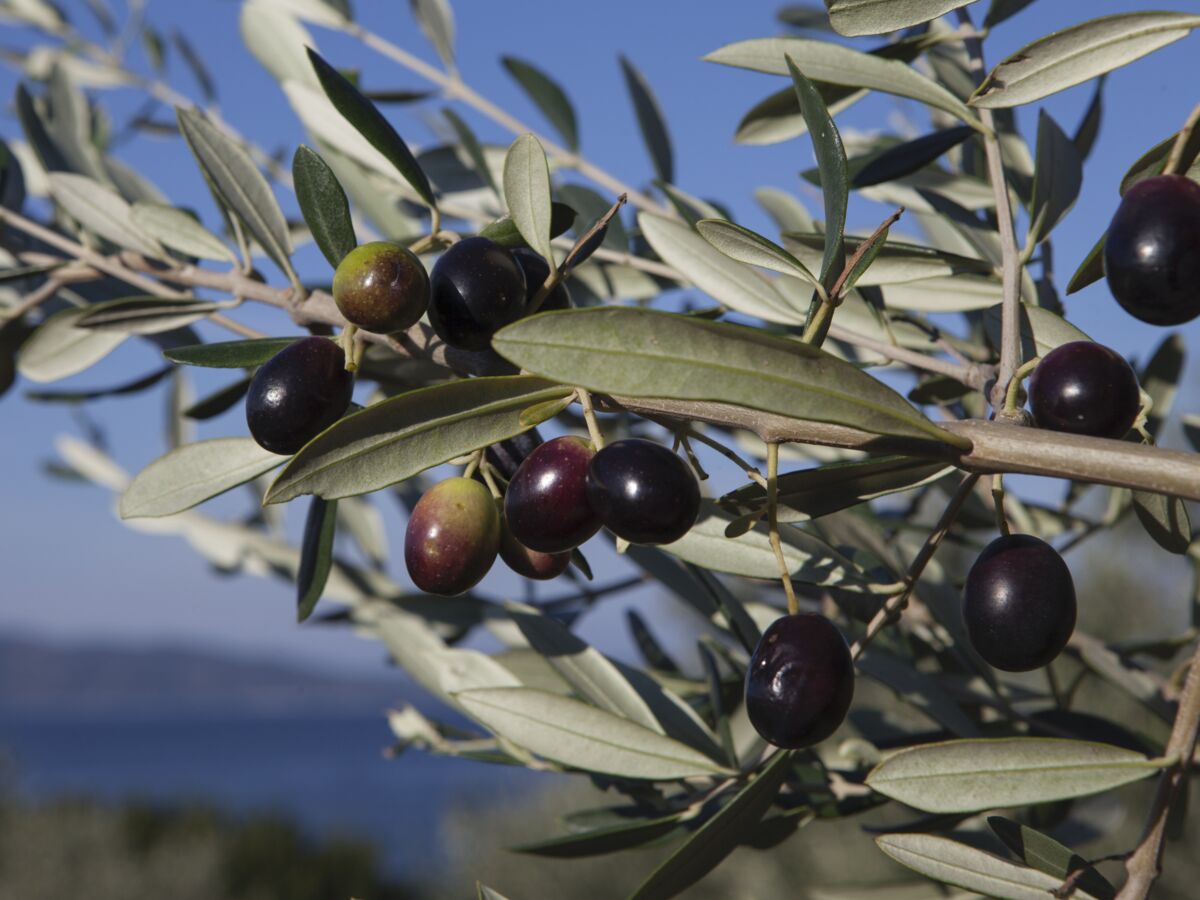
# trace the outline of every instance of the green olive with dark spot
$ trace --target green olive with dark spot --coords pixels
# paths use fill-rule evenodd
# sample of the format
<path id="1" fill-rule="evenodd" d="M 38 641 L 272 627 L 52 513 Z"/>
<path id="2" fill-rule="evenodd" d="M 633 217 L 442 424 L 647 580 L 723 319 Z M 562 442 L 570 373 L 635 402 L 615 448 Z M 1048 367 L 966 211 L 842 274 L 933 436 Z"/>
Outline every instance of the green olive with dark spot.
<path id="1" fill-rule="evenodd" d="M 333 298 L 344 317 L 354 325 L 367 331 L 383 334 L 404 330 L 415 324 L 427 310 L 430 294 L 429 276 L 419 258 L 407 248 L 393 243 L 380 241 L 363 244 L 346 255 L 336 269 L 333 281 Z"/>
<path id="2" fill-rule="evenodd" d="M 426 492 L 413 508 L 407 527 L 405 541 L 405 559 L 409 575 L 418 588 L 426 593 L 451 596 L 463 593 L 476 585 L 488 572 L 496 560 L 501 541 L 501 520 L 498 504 L 486 486 L 472 479 L 456 477 L 442 481 Z"/>

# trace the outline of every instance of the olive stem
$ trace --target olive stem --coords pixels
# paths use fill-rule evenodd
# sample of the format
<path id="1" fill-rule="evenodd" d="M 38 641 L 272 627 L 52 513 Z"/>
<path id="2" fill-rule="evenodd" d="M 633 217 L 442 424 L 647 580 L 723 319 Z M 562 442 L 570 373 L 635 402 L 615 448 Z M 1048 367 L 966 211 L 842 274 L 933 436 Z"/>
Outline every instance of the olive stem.
<path id="1" fill-rule="evenodd" d="M 1053 668 L 1053 661 L 1044 667 L 1048 684 L 1051 694 L 1054 699 L 1056 707 L 1062 709 L 1066 708 L 1065 698 L 1057 676 Z"/>
<path id="2" fill-rule="evenodd" d="M 1010 381 L 1007 388 L 1004 408 L 1006 412 L 1012 412 L 1017 410 L 1021 384 L 1036 368 L 1041 361 L 1041 357 L 1035 357 L 1019 367 Z"/>
<path id="3" fill-rule="evenodd" d="M 478 450 L 472 456 L 465 468 L 462 474 L 462 478 L 471 478 L 479 467 L 483 459 L 485 450 Z"/>
<path id="4" fill-rule="evenodd" d="M 351 323 L 347 323 L 339 336 L 338 342 L 343 351 L 345 359 L 345 370 L 352 373 L 357 371 L 358 365 L 355 349 L 355 336 L 358 330 L 356 326 Z"/>
<path id="5" fill-rule="evenodd" d="M 688 433 L 686 431 L 676 433 L 676 441 L 682 448 L 698 480 L 703 481 L 707 480 L 709 476 L 700 462 L 690 442 Z"/>
<path id="6" fill-rule="evenodd" d="M 951 498 L 934 528 L 917 554 L 904 578 L 905 587 L 901 592 L 888 599 L 870 621 L 864 634 L 851 647 L 852 658 L 857 660 L 878 634 L 903 611 L 921 575 L 953 524 L 963 504 L 974 489 L 980 475 L 970 473 L 962 481 Z"/>
<path id="7" fill-rule="evenodd" d="M 576 388 L 576 396 L 578 397 L 592 442 L 597 452 L 605 446 L 603 435 L 598 425 L 590 392 L 582 388 Z"/>
<path id="8" fill-rule="evenodd" d="M 495 480 L 491 470 L 491 466 L 488 462 L 484 461 L 479 465 L 479 471 L 490 492 L 494 499 L 501 500 L 503 496 Z"/>
<path id="9" fill-rule="evenodd" d="M 692 428 L 687 428 L 685 439 L 698 441 L 716 451 L 739 467 L 751 481 L 766 489 L 768 480 L 760 473 L 758 469 L 731 449 L 720 442 L 699 431 Z"/>
<path id="10" fill-rule="evenodd" d="M 1190 163 L 1185 166 L 1183 158 L 1188 145 L 1195 131 L 1200 124 L 1200 103 L 1191 112 L 1173 144 L 1163 171 L 1164 174 L 1184 175 Z"/>
<path id="11" fill-rule="evenodd" d="M 1003 485 L 1003 473 L 996 473 L 991 477 L 992 484 L 991 491 L 992 495 L 997 527 L 1001 535 L 1008 536 L 1010 531 L 1004 506 L 1005 492 Z"/>
<path id="12" fill-rule="evenodd" d="M 990 108 L 977 110 L 984 129 L 982 137 L 989 176 L 993 191 L 1002 255 L 1001 355 L 997 379 L 990 398 L 993 408 L 1000 408 L 1006 398 L 1009 385 L 1020 363 L 1020 282 L 1022 259 L 1017 244 L 1011 203 L 1000 144 L 996 134 L 994 117 Z M 981 83 L 986 72 L 981 41 L 974 35 L 970 15 L 964 8 L 956 11 L 969 61 L 970 72 L 977 83 Z"/>
<path id="13" fill-rule="evenodd" d="M 780 577 L 787 599 L 787 607 L 789 615 L 796 615 L 799 611 L 798 600 L 795 593 L 787 563 L 783 553 L 779 531 L 777 493 L 779 443 L 773 442 L 767 445 L 767 461 L 768 465 L 767 488 L 769 539 L 778 565 Z"/>
<path id="14" fill-rule="evenodd" d="M 532 315 L 538 311 L 548 296 L 564 278 L 564 273 L 553 265 L 553 260 L 550 260 L 550 271 L 548 276 L 526 308 L 525 315 Z"/>

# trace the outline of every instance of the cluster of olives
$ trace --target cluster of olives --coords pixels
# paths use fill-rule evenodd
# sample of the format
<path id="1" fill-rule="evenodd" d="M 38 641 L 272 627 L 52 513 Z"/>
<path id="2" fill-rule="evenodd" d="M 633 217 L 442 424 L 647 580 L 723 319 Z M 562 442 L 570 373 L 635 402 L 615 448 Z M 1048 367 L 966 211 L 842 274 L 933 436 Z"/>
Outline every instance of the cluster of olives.
<path id="1" fill-rule="evenodd" d="M 569 564 L 572 551 L 593 536 L 602 526 L 632 544 L 668 544 L 684 536 L 698 519 L 700 488 L 688 464 L 668 449 L 647 440 L 629 439 L 612 443 L 597 452 L 589 441 L 566 435 L 539 444 L 516 466 L 500 504 L 480 481 L 462 477 L 445 480 L 423 495 L 412 511 L 406 533 L 405 560 L 415 586 L 430 594 L 459 595 L 479 583 L 499 555 L 512 570 L 529 578 L 546 579 L 560 575 Z"/>

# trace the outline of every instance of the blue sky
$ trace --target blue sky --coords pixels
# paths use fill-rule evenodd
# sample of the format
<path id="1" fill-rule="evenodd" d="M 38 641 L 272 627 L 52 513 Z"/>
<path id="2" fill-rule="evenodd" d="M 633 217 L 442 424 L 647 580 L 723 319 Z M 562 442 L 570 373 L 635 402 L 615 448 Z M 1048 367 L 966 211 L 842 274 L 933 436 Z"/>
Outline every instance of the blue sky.
<path id="1" fill-rule="evenodd" d="M 604 4 L 564 4 L 539 0 L 502 4 L 475 1 L 456 3 L 459 65 L 467 82 L 538 129 L 546 125 L 498 63 L 502 53 L 529 59 L 557 79 L 575 103 L 585 156 L 639 187 L 654 177 L 623 84 L 616 56 L 623 52 L 641 69 L 661 100 L 675 147 L 677 185 L 689 192 L 724 201 L 743 225 L 770 233 L 771 225 L 752 200 L 753 189 L 766 185 L 799 191 L 811 211 L 820 214 L 820 197 L 796 177 L 813 163 L 807 138 L 767 147 L 735 146 L 731 136 L 744 110 L 783 83 L 777 78 L 702 63 L 702 55 L 730 41 L 776 34 L 775 4 L 609 2 Z M 0 442 L 0 561 L 5 565 L 0 627 L 60 637 L 148 641 L 168 638 L 350 670 L 377 670 L 381 653 L 345 633 L 294 625 L 292 589 L 278 582 L 215 577 L 183 542 L 131 533 L 113 521 L 110 498 L 98 489 L 50 480 L 39 472 L 56 433 L 79 433 L 66 407 L 35 404 L 23 399 L 24 382 L 0 401 L 5 430 Z M 1086 166 L 1084 194 L 1055 234 L 1059 284 L 1064 285 L 1115 209 L 1119 179 L 1130 161 L 1181 125 L 1200 96 L 1191 87 L 1200 36 L 1193 35 L 1109 77 L 1099 146 Z M 149 4 L 149 19 L 160 31 L 181 30 L 210 60 L 224 117 L 269 149 L 291 150 L 305 137 L 280 91 L 242 45 L 237 31 L 238 3 L 228 0 L 188 3 L 158 1 Z M 162 452 L 163 388 L 136 398 L 103 401 L 90 408 L 108 430 L 115 458 L 133 472 Z M 1038 36 L 1090 17 L 1137 9 L 1135 2 L 1042 0 L 998 28 L 986 47 L 991 64 Z M 1124 353 L 1145 357 L 1164 334 L 1121 313 L 1102 282 L 1067 300 L 1068 315 L 1080 328 Z M 211 225 L 214 213 L 192 162 L 178 142 L 144 140 L 125 146 L 118 155 L 152 179 L 179 204 L 196 206 Z M 324 55 L 339 66 L 359 66 L 373 87 L 419 88 L 420 80 L 341 36 L 313 29 Z M 401 2 L 358 1 L 360 22 L 433 63 L 435 57 Z M 118 383 L 157 366 L 151 345 L 131 342 L 102 364 L 62 385 L 94 386 Z M 865 130 L 885 128 L 897 101 L 875 97 L 838 119 L 840 125 Z M 1085 85 L 1047 99 L 1043 106 L 1071 134 L 1092 91 Z M 414 145 L 432 138 L 425 122 L 438 106 L 390 108 L 391 119 Z M 868 230 L 888 212 L 877 205 L 855 202 L 849 226 Z M 276 312 L 255 309 L 243 317 L 256 328 L 283 333 L 289 323 Z M 202 437 L 244 433 L 237 410 L 200 429 Z M 459 109 L 486 142 L 507 143 L 511 137 L 469 110 Z M 616 603 L 593 615 L 585 633 L 610 634 L 620 618 Z M 328 278 L 324 262 L 311 246 L 296 256 L 302 275 Z M 195 84 L 177 58 L 168 73 L 176 88 L 195 96 Z M 141 102 L 132 92 L 111 92 L 100 99 L 126 113 Z M 403 522 L 386 500 L 391 545 L 399 548 Z M 62 3 L 75 21 L 91 23 L 82 1 Z M 5 28 L 2 44 L 28 44 L 29 34 Z M 11 97 L 16 75 L 0 70 L 0 94 Z M 0 135 L 15 136 L 19 130 L 11 113 L 0 119 Z M 204 372 L 195 385 L 201 394 L 224 382 Z M 1177 1 L 1155 3 L 1156 8 L 1193 12 L 1195 3 Z M 1026 128 L 1036 121 L 1038 103 L 1019 113 Z M 1190 343 L 1200 336 L 1200 321 L 1183 328 Z M 1194 408 L 1195 391 L 1184 391 L 1180 405 Z M 988 3 L 983 0 L 970 9 L 979 21 Z"/>

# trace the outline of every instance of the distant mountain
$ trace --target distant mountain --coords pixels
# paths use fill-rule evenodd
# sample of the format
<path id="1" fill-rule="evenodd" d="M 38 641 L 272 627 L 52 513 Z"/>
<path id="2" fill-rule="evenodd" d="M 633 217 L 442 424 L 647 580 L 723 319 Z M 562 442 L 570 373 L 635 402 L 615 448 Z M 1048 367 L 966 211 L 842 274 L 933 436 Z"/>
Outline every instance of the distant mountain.
<path id="1" fill-rule="evenodd" d="M 413 700 L 416 691 L 404 675 L 394 669 L 377 679 L 355 679 L 321 674 L 280 663 L 254 661 L 181 646 L 134 647 L 100 644 L 56 644 L 25 638 L 0 635 L 0 715 L 94 716 L 230 715 L 274 716 L 320 714 L 371 715 Z"/>

